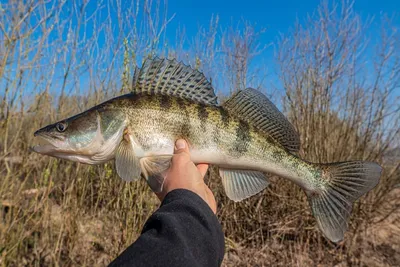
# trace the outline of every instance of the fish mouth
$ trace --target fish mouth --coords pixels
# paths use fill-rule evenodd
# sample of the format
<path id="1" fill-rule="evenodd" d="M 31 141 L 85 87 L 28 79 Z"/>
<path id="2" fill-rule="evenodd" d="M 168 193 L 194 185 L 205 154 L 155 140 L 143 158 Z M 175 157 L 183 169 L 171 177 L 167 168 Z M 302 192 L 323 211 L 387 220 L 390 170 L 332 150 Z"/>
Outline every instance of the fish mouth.
<path id="1" fill-rule="evenodd" d="M 34 144 L 31 148 L 34 152 L 47 155 L 51 155 L 56 152 L 67 152 L 62 150 L 61 150 L 59 146 L 56 144 L 58 140 L 53 140 L 49 138 L 51 137 L 44 136 L 40 134 L 36 131 L 34 134 Z"/>
<path id="2" fill-rule="evenodd" d="M 56 138 L 50 137 L 52 136 L 43 135 L 43 133 L 39 133 L 35 132 L 34 143 L 36 144 L 30 147 L 34 152 L 54 157 L 88 164 L 97 164 L 103 162 L 98 160 L 92 159 L 90 154 L 84 153 L 87 151 L 76 151 L 69 148 L 65 148 L 65 144 L 64 141 L 57 137 Z"/>
<path id="3" fill-rule="evenodd" d="M 56 148 L 49 140 L 42 136 L 38 135 L 35 132 L 34 136 L 35 134 L 34 143 L 36 144 L 31 147 L 33 151 L 37 152 L 35 153 L 46 154 L 50 152 L 54 152 Z"/>

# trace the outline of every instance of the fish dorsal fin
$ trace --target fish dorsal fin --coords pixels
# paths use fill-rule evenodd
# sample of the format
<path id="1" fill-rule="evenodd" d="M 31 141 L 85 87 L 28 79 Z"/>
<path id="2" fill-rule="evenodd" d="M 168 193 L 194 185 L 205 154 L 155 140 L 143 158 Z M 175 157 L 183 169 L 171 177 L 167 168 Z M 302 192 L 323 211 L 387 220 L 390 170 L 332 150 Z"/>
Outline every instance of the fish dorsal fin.
<path id="1" fill-rule="evenodd" d="M 138 93 L 157 94 L 168 95 L 187 99 L 206 104 L 217 105 L 217 98 L 211 84 L 201 72 L 193 69 L 189 66 L 175 60 L 162 59 L 158 58 L 146 59 L 141 69 L 136 68 L 133 81 L 133 93 Z"/>
<path id="2" fill-rule="evenodd" d="M 247 88 L 236 93 L 223 104 L 223 107 L 230 112 L 272 137 L 284 147 L 291 152 L 298 152 L 300 144 L 299 135 L 291 124 L 272 102 L 262 93 L 252 88 Z"/>

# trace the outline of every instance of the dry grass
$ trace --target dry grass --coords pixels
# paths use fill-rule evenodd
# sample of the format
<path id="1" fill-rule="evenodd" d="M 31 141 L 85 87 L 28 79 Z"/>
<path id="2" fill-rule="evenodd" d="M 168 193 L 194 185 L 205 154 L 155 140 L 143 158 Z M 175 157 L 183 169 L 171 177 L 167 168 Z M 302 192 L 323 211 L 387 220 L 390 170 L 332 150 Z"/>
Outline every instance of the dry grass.
<path id="1" fill-rule="evenodd" d="M 250 85 L 262 89 L 261 68 L 249 67 L 252 58 L 265 48 L 257 43 L 259 32 L 247 24 L 244 32 L 235 31 L 235 26 L 219 33 L 218 18 L 213 18 L 207 30 L 201 29 L 191 45 L 192 51 L 183 50 L 188 41 L 179 30 L 174 50 L 167 45 L 165 32 L 171 16 L 167 16 L 166 7 L 159 2 L 127 5 L 116 0 L 87 13 L 85 2 L 71 2 L 12 1 L 0 7 L 8 12 L 0 12 L 0 98 L 0 261 L 3 266 L 104 266 L 136 239 L 145 221 L 159 204 L 144 182 L 126 184 L 116 176 L 111 162 L 101 166 L 89 166 L 38 155 L 29 150 L 34 130 L 55 120 L 75 114 L 104 100 L 128 91 L 134 65 L 148 55 L 157 54 L 178 57 L 203 70 L 218 88 L 228 87 L 233 91 Z M 332 244 L 322 237 L 310 212 L 305 195 L 297 186 L 273 176 L 271 185 L 267 190 L 241 203 L 234 203 L 225 196 L 215 168 L 211 169 L 207 180 L 218 201 L 218 216 L 224 227 L 227 251 L 224 266 L 257 266 L 272 265 L 287 266 L 334 265 L 393 266 L 400 265 L 400 211 L 399 190 L 400 178 L 398 146 L 400 118 L 399 91 L 400 59 L 398 51 L 399 36 L 388 20 L 384 20 L 380 40 L 372 52 L 367 49 L 366 31 L 369 26 L 353 13 L 350 3 L 340 10 L 324 5 L 302 26 L 298 24 L 288 36 L 282 36 L 277 51 L 280 80 L 285 92 L 281 106 L 301 135 L 302 145 L 301 155 L 307 160 L 321 162 L 361 159 L 377 161 L 385 168 L 380 185 L 355 205 L 349 231 L 341 244 Z M 77 19 L 73 26 L 68 23 L 67 16 Z M 95 34 L 90 35 L 87 24 L 95 28 Z M 100 17 L 111 12 L 114 16 Z"/>

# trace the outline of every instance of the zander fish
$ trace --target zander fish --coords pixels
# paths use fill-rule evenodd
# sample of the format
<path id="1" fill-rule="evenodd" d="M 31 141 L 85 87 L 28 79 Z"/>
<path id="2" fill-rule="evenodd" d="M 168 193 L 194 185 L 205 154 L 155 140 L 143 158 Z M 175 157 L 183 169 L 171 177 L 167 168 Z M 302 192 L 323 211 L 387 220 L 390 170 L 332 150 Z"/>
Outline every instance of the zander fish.
<path id="1" fill-rule="evenodd" d="M 322 232 L 330 240 L 336 242 L 343 239 L 354 202 L 377 185 L 381 172 L 381 167 L 374 162 L 356 161 L 323 164 L 311 163 L 301 159 L 294 154 L 299 150 L 299 136 L 293 127 L 268 98 L 258 91 L 250 88 L 237 92 L 222 105 L 218 105 L 214 91 L 204 75 L 177 61 L 156 58 L 146 60 L 140 70 L 136 69 L 133 84 L 132 93 L 114 98 L 75 116 L 45 127 L 34 133 L 40 144 L 33 147 L 36 152 L 56 157 L 89 164 L 99 164 L 115 159 L 116 171 L 121 178 L 127 181 L 139 179 L 142 175 L 154 191 L 158 192 L 162 189 L 165 171 L 169 168 L 175 140 L 179 138 L 185 138 L 190 145 L 191 157 L 194 163 L 207 163 L 219 166 L 219 171 L 227 196 L 234 201 L 240 201 L 256 194 L 267 187 L 269 183 L 266 173 L 277 175 L 290 180 L 305 190 L 313 213 Z"/>

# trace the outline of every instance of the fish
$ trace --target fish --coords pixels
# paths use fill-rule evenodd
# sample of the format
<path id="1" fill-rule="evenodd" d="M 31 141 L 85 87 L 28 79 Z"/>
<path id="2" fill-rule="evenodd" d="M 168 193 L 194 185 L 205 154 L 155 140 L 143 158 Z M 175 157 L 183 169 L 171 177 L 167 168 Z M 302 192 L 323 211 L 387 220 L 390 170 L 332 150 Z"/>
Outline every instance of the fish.
<path id="1" fill-rule="evenodd" d="M 202 73 L 176 60 L 155 57 L 146 59 L 141 67 L 135 69 L 131 92 L 104 102 L 74 116 L 49 125 L 38 130 L 34 133 L 36 145 L 32 147 L 35 152 L 63 159 L 89 164 L 100 164 L 115 159 L 115 168 L 119 177 L 126 181 L 138 180 L 143 177 L 153 191 L 158 192 L 162 190 L 166 172 L 170 166 L 175 140 L 183 138 L 189 143 L 191 160 L 196 164 L 205 163 L 218 166 L 219 172 L 226 195 L 233 201 L 241 201 L 255 195 L 265 189 L 269 184 L 269 176 L 274 175 L 288 179 L 302 188 L 306 193 L 311 210 L 321 231 L 326 238 L 334 242 L 343 241 L 348 225 L 353 203 L 376 186 L 380 178 L 382 169 L 377 163 L 357 160 L 353 161 L 329 163 L 312 163 L 300 158 L 297 154 L 300 148 L 300 136 L 290 122 L 266 96 L 256 89 L 248 88 L 238 91 L 220 105 L 212 85 Z"/>

